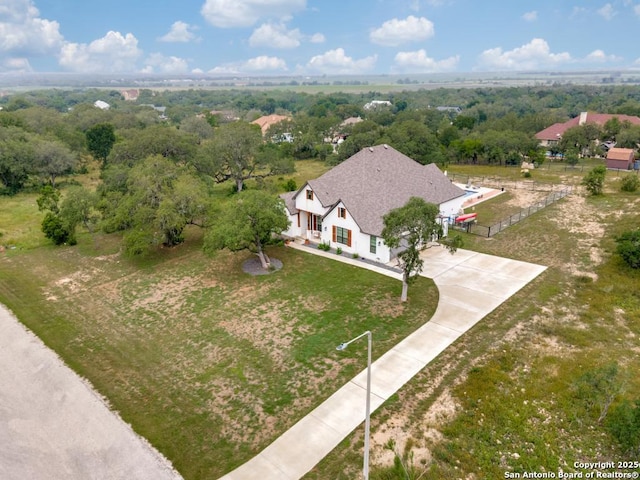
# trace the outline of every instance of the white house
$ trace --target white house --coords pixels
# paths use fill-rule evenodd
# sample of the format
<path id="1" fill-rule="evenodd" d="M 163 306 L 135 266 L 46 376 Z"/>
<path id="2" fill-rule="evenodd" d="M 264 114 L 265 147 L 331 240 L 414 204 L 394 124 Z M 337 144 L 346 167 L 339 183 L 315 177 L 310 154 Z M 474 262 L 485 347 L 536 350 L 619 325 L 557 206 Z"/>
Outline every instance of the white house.
<path id="1" fill-rule="evenodd" d="M 363 258 L 385 263 L 391 260 L 395 255 L 380 239 L 383 228 L 383 216 L 390 211 L 404 205 L 412 197 L 418 197 L 439 206 L 441 215 L 445 218 L 455 216 L 460 211 L 466 193 L 450 181 L 434 164 L 422 165 L 387 145 L 373 147 L 365 148 L 315 180 L 310 180 L 296 192 L 290 192 L 283 195 L 289 216 L 290 228 L 282 234 L 292 238 L 301 238 L 317 243 L 327 243 L 333 248 L 341 248 L 344 252 L 356 254 Z"/>

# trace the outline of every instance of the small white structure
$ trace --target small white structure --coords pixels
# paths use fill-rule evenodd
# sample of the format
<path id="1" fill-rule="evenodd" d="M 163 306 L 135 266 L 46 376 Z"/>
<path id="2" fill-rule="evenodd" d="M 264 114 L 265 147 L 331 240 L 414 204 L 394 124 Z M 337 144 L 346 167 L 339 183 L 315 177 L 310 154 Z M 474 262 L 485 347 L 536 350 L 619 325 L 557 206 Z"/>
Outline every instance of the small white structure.
<path id="1" fill-rule="evenodd" d="M 357 255 L 366 259 L 386 263 L 395 257 L 396 253 L 386 246 L 380 237 L 384 226 L 382 217 L 391 210 L 404 206 L 411 197 L 417 197 L 439 206 L 445 236 L 447 229 L 447 218 L 456 215 L 461 208 L 465 198 L 465 191 L 452 183 L 435 164 L 423 165 L 386 145 L 365 148 L 315 180 L 310 180 L 297 191 L 280 195 L 285 201 L 291 226 L 282 234 L 292 238 L 302 238 L 311 242 L 328 244 L 333 248 L 341 248 L 343 252 Z"/>
<path id="2" fill-rule="evenodd" d="M 366 110 L 369 110 L 384 106 L 392 106 L 392 102 L 385 100 L 371 100 L 373 101 L 367 103 L 362 107 Z"/>
<path id="3" fill-rule="evenodd" d="M 107 110 L 110 109 L 110 104 L 101 100 L 96 100 L 98 101 L 94 102 L 94 106 L 103 110 Z"/>

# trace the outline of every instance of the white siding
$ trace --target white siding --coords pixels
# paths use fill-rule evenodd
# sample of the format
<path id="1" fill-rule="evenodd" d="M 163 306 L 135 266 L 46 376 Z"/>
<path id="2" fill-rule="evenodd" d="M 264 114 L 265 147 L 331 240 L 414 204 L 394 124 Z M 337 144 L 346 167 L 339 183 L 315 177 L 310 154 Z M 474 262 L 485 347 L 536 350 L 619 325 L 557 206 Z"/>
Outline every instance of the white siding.
<path id="1" fill-rule="evenodd" d="M 296 196 L 295 201 L 295 205 L 297 209 L 302 211 L 309 212 L 319 215 L 324 215 L 327 210 L 321 203 L 318 199 L 314 191 L 313 195 L 313 200 L 307 200 L 307 191 L 313 191 L 307 184 Z"/>
<path id="2" fill-rule="evenodd" d="M 285 210 L 288 215 L 289 223 L 290 221 L 289 227 L 286 231 L 282 232 L 282 235 L 293 238 L 298 237 L 302 235 L 302 221 L 299 228 L 298 223 L 298 215 L 302 216 L 302 213 L 296 214 L 291 215 L 287 208 Z"/>
<path id="3" fill-rule="evenodd" d="M 441 215 L 447 218 L 457 216 L 462 209 L 462 205 L 466 199 L 465 195 L 457 198 L 443 203 L 439 206 Z"/>
<path id="4" fill-rule="evenodd" d="M 359 243 L 358 239 L 360 232 L 360 228 L 354 220 L 350 212 L 346 211 L 346 218 L 342 218 L 338 217 L 339 208 L 345 208 L 344 204 L 340 202 L 323 218 L 323 226 L 322 239 L 325 243 L 329 243 L 332 248 L 341 248 L 343 252 L 350 253 L 359 253 Z M 351 247 L 341 243 L 333 242 L 333 226 L 344 228 L 351 231 Z"/>

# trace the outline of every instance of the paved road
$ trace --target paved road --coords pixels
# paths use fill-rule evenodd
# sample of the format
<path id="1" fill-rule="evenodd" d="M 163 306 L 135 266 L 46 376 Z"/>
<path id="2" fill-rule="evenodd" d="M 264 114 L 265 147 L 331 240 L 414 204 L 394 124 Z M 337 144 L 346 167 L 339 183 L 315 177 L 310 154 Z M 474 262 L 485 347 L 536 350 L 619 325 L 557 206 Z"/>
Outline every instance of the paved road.
<path id="1" fill-rule="evenodd" d="M 433 247 L 424 251 L 425 267 L 423 275 L 433 279 L 440 292 L 439 304 L 432 319 L 377 360 L 372 364 L 371 411 L 376 409 L 438 355 L 475 324 L 545 270 L 546 267 L 473 252 L 460 249 L 453 256 L 441 247 Z M 222 480 L 293 480 L 301 478 L 365 420 L 366 373 L 365 369 L 251 460 L 224 476 Z M 300 248 L 333 259 L 371 269 L 399 279 L 399 274 L 380 267 L 372 267 L 356 260 L 338 256 L 292 243 L 292 248 Z"/>
<path id="2" fill-rule="evenodd" d="M 0 305 L 0 480 L 177 480 L 182 478 L 162 456 L 107 407 L 99 395 L 84 381 L 71 370 L 33 334 L 25 329 L 6 308 Z"/>

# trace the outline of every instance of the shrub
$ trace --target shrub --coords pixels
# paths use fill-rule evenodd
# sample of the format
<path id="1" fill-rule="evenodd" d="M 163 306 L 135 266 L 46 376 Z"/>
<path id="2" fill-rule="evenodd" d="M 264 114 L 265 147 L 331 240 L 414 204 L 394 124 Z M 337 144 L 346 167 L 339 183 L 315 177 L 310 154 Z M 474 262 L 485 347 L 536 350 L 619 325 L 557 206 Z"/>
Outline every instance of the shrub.
<path id="1" fill-rule="evenodd" d="M 625 232 L 616 238 L 617 246 L 616 251 L 629 266 L 635 269 L 640 268 L 640 229 L 636 229 L 638 230 Z"/>
<path id="2" fill-rule="evenodd" d="M 636 400 L 633 404 L 626 400 L 614 407 L 611 411 L 606 424 L 609 431 L 618 441 L 625 450 L 629 451 L 640 452 L 640 400 Z"/>
<path id="3" fill-rule="evenodd" d="M 51 239 L 55 245 L 61 245 L 65 243 L 72 245 L 76 245 L 76 240 L 73 233 L 64 223 L 59 216 L 51 212 L 47 212 L 41 224 L 43 233 L 44 233 L 46 238 Z"/>
<path id="4" fill-rule="evenodd" d="M 284 188 L 286 192 L 296 191 L 297 189 L 297 185 L 294 179 L 290 178 L 283 184 L 283 188 Z"/>
<path id="5" fill-rule="evenodd" d="M 640 179 L 637 175 L 629 174 L 622 179 L 620 189 L 624 192 L 633 192 L 637 191 L 640 186 Z"/>
<path id="6" fill-rule="evenodd" d="M 526 178 L 531 178 L 532 176 L 531 172 L 528 170 L 526 170 L 523 175 Z"/>
<path id="7" fill-rule="evenodd" d="M 341 247 L 337 247 L 336 252 L 337 255 L 341 255 L 342 253 L 342 249 Z"/>
<path id="8" fill-rule="evenodd" d="M 357 259 L 359 257 L 358 253 L 353 253 L 352 256 L 352 258 Z"/>
<path id="9" fill-rule="evenodd" d="M 320 250 L 326 251 L 330 251 L 330 245 L 326 243 L 323 242 L 319 244 L 317 248 Z"/>
<path id="10" fill-rule="evenodd" d="M 606 169 L 604 165 L 598 165 L 591 170 L 583 179 L 581 183 L 585 186 L 590 195 L 594 196 L 601 195 L 603 191 L 606 174 Z"/>

